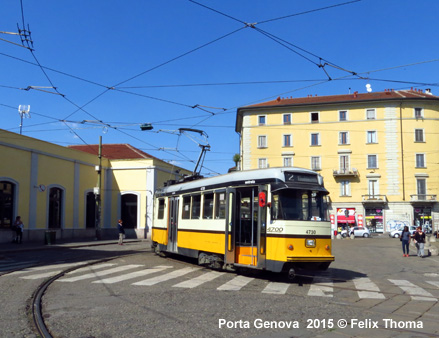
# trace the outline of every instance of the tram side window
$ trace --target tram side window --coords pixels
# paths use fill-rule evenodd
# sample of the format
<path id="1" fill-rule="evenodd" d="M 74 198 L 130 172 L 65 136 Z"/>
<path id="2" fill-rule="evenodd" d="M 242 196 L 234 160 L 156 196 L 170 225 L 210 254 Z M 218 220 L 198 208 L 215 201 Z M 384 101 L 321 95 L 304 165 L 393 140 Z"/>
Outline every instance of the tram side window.
<path id="1" fill-rule="evenodd" d="M 222 193 L 215 193 L 215 219 L 225 219 L 226 209 L 226 196 L 225 192 L 220 192 Z"/>
<path id="2" fill-rule="evenodd" d="M 192 210 L 191 219 L 200 219 L 201 203 L 201 195 L 193 195 L 192 198 Z"/>
<path id="3" fill-rule="evenodd" d="M 204 194 L 203 213 L 203 219 L 212 219 L 213 215 L 213 208 L 214 194 L 212 193 L 208 193 L 210 194 Z"/>
<path id="4" fill-rule="evenodd" d="M 165 200 L 161 198 L 160 200 L 159 198 L 158 213 L 158 219 L 164 219 L 165 202 Z"/>
<path id="5" fill-rule="evenodd" d="M 183 206 L 182 215 L 182 219 L 190 219 L 190 208 L 191 196 L 183 196 Z"/>

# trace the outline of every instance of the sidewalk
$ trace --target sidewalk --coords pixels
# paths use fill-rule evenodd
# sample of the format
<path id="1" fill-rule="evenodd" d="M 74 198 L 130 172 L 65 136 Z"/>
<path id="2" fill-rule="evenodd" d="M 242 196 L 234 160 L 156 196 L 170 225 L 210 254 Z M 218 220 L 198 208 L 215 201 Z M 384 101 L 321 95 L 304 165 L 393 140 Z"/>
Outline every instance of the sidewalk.
<path id="1" fill-rule="evenodd" d="M 73 240 L 69 241 L 58 241 L 54 244 L 48 245 L 43 243 L 33 242 L 18 244 L 14 243 L 6 243 L 0 244 L 0 259 L 2 259 L 4 255 L 9 253 L 30 251 L 45 250 L 55 249 L 70 248 L 76 248 L 92 246 L 96 246 L 112 244 L 117 244 L 118 239 L 106 240 L 80 239 L 76 241 Z M 149 239 L 125 239 L 123 243 L 147 242 L 147 243 L 152 241 Z"/>

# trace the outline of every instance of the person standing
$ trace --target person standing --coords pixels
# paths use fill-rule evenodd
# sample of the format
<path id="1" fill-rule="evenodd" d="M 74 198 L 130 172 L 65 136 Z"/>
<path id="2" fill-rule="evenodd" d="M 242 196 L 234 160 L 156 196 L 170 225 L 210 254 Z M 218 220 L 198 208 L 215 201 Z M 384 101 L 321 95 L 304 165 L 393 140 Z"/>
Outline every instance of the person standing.
<path id="1" fill-rule="evenodd" d="M 424 258 L 424 253 L 425 237 L 425 233 L 423 232 L 421 227 L 418 227 L 416 232 L 414 236 L 414 240 L 416 244 L 417 250 L 418 248 L 417 255 L 418 256 Z"/>
<path id="2" fill-rule="evenodd" d="M 408 226 L 405 226 L 401 234 L 401 236 L 400 238 L 402 243 L 403 257 L 409 257 L 409 245 L 411 237 L 410 232 Z"/>
<path id="3" fill-rule="evenodd" d="M 22 243 L 23 232 L 24 230 L 24 225 L 22 221 L 20 216 L 17 216 L 15 221 L 14 224 L 16 232 L 16 236 L 15 243 L 20 244 Z"/>
<path id="4" fill-rule="evenodd" d="M 123 226 L 123 221 L 120 219 L 118 222 L 119 239 L 118 244 L 119 245 L 123 245 L 123 240 L 125 236 L 125 232 Z"/>

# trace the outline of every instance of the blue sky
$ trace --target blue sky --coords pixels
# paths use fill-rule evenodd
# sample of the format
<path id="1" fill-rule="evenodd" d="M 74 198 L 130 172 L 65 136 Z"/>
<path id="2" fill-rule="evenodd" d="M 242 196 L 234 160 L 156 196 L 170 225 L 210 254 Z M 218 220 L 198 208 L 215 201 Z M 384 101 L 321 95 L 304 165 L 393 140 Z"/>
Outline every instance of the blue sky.
<path id="1" fill-rule="evenodd" d="M 104 143 L 128 143 L 157 157 L 192 170 L 199 154 L 197 142 L 175 132 L 180 128 L 193 128 L 205 131 L 212 150 L 207 154 L 202 174 L 226 173 L 233 165 L 232 156 L 239 151 L 239 137 L 234 128 L 237 107 L 273 99 L 279 96 L 336 95 L 355 91 L 366 92 L 366 84 L 371 84 L 373 92 L 388 89 L 431 88 L 434 95 L 438 95 L 439 51 L 437 27 L 438 0 L 366 0 L 358 1 L 234 0 L 212 1 L 166 0 L 160 1 L 72 0 L 8 0 L 0 2 L 0 32 L 17 32 L 17 26 L 29 25 L 34 51 L 0 40 L 0 128 L 19 133 L 20 116 L 17 109 L 19 105 L 31 105 L 31 118 L 24 121 L 22 134 L 66 146 L 72 144 L 96 144 L 102 135 Z M 18 36 L 0 33 L 0 38 L 21 44 Z M 140 131 L 140 123 L 153 123 L 153 131 Z M 329 63 L 323 70 L 318 63 Z"/>

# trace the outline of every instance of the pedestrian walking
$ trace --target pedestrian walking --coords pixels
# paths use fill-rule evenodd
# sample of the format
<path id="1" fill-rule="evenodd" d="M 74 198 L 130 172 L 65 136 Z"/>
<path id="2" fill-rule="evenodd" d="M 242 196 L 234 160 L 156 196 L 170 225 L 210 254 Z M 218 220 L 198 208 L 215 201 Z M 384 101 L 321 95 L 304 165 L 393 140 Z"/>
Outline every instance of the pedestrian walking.
<path id="1" fill-rule="evenodd" d="M 416 232 L 414 236 L 414 240 L 416 244 L 417 250 L 417 256 L 424 258 L 424 252 L 425 238 L 425 234 L 422 230 L 422 227 L 418 227 Z"/>
<path id="2" fill-rule="evenodd" d="M 118 245 L 123 245 L 123 240 L 125 236 L 125 231 L 123 227 L 123 222 L 121 219 L 118 221 L 118 225 L 119 237 Z"/>
<path id="3" fill-rule="evenodd" d="M 408 226 L 405 226 L 401 234 L 401 235 L 400 239 L 402 243 L 403 257 L 409 257 L 409 245 L 411 237 L 410 232 Z"/>
<path id="4" fill-rule="evenodd" d="M 22 243 L 23 232 L 24 230 L 24 225 L 22 221 L 20 216 L 17 216 L 15 221 L 14 224 L 16 235 L 15 243 L 20 244 Z"/>

